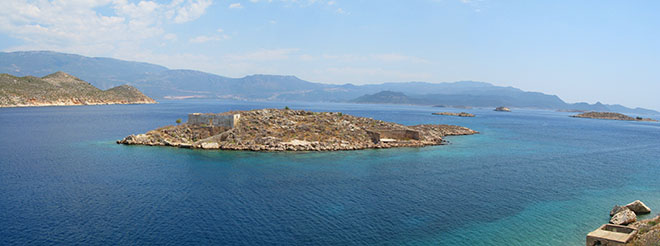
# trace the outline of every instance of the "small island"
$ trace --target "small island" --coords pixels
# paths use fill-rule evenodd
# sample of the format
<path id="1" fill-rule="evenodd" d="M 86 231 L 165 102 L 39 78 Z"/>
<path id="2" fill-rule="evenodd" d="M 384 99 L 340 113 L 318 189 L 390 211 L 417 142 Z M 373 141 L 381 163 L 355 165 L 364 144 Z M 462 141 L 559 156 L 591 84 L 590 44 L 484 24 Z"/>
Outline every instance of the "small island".
<path id="1" fill-rule="evenodd" d="M 437 115 L 450 116 L 467 117 L 475 117 L 475 115 L 470 113 L 464 112 L 457 113 L 449 112 L 435 112 L 437 113 L 432 113 L 432 115 Z"/>
<path id="2" fill-rule="evenodd" d="M 211 113 L 193 113 L 188 115 L 188 122 L 179 124 L 182 120 L 177 120 L 177 124 L 156 129 L 143 134 L 131 135 L 117 142 L 118 144 L 160 146 L 171 146 L 185 148 L 261 151 L 327 151 L 373 149 L 400 147 L 418 147 L 445 144 L 444 136 L 469 135 L 479 133 L 468 128 L 451 125 L 421 125 L 409 126 L 362 117 L 358 117 L 334 112 L 316 112 L 286 109 L 263 109 L 247 111 L 234 111 L 217 114 Z"/>
<path id="3" fill-rule="evenodd" d="M 620 113 L 606 112 L 586 112 L 588 113 L 584 113 L 576 115 L 571 116 L 571 117 L 580 118 L 603 119 L 612 120 L 635 121 L 640 121 L 657 122 L 657 120 L 652 119 L 648 118 L 636 117 L 634 118 Z"/>
<path id="4" fill-rule="evenodd" d="M 511 109 L 510 108 L 501 106 L 502 107 L 498 107 L 493 111 L 506 112 L 511 112 Z"/>
<path id="5" fill-rule="evenodd" d="M 157 102 L 151 98 L 146 96 L 134 87 L 127 85 L 122 85 L 103 91 L 84 81 L 71 75 L 61 72 L 57 72 L 41 78 L 31 76 L 17 77 L 7 74 L 0 74 L 0 107 L 18 107 L 51 106 L 86 105 L 113 104 L 150 104 Z"/>

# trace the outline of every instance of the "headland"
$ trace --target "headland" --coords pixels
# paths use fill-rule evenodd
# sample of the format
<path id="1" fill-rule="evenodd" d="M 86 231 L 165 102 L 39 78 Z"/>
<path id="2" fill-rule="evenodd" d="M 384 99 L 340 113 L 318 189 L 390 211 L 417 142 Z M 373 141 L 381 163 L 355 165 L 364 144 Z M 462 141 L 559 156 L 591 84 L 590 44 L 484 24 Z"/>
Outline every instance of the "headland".
<path id="1" fill-rule="evenodd" d="M 127 85 L 123 85 L 111 88 L 107 90 L 101 90 L 86 82 L 74 76 L 61 72 L 57 72 L 40 78 L 31 76 L 17 77 L 7 74 L 0 74 L 0 107 L 18 107 L 51 106 L 88 105 L 117 104 L 150 104 L 157 102 L 144 94 L 134 87 Z"/>

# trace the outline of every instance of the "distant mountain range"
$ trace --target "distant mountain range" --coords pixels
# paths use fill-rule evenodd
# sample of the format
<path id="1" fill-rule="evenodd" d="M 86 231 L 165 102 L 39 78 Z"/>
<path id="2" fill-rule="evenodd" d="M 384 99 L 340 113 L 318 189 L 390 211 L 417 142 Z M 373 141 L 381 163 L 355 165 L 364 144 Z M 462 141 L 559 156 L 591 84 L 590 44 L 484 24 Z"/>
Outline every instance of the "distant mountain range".
<path id="1" fill-rule="evenodd" d="M 500 106 L 562 110 L 609 111 L 625 113 L 654 114 L 659 112 L 640 108 L 631 109 L 620 105 L 590 104 L 584 103 L 568 104 L 555 95 L 549 95 L 537 92 L 527 92 L 516 88 L 496 86 L 488 83 L 467 81 L 447 83 L 405 82 L 359 85 L 348 84 L 340 85 L 315 83 L 302 80 L 294 76 L 268 75 L 253 75 L 240 78 L 231 78 L 193 70 L 174 70 L 161 66 L 147 63 L 126 61 L 109 58 L 100 58 L 45 51 L 28 51 L 24 52 L 0 52 L 0 72 L 20 76 L 32 75 L 43 76 L 59 71 L 63 71 L 78 77 L 101 89 L 106 89 L 123 84 L 129 84 L 136 87 L 147 95 L 157 99 L 220 98 L 243 100 L 374 103 L 491 107 Z"/>

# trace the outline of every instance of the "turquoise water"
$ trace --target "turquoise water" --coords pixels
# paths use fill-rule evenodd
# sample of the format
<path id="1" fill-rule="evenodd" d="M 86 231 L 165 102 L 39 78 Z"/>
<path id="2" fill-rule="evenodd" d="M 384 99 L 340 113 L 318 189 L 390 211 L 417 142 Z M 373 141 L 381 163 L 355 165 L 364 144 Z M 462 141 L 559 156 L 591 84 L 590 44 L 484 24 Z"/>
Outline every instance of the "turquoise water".
<path id="1" fill-rule="evenodd" d="M 319 111 L 336 111 L 406 124 L 435 123 L 458 124 L 480 131 L 479 135 L 448 138 L 450 145 L 418 148 L 311 153 L 267 153 L 193 150 L 172 148 L 116 145 L 114 140 L 169 124 L 191 112 L 214 112 L 286 106 L 274 103 L 188 101 L 163 103 L 156 105 L 126 105 L 0 109 L 0 195 L 0 244 L 177 244 L 268 245 L 583 245 L 586 234 L 608 220 L 609 209 L 614 205 L 641 199 L 653 209 L 660 209 L 660 124 L 570 118 L 568 113 L 528 110 L 500 113 L 485 109 L 470 110 L 476 118 L 443 117 L 430 115 L 438 108 L 411 106 L 335 104 L 286 104 L 292 108 Z"/>

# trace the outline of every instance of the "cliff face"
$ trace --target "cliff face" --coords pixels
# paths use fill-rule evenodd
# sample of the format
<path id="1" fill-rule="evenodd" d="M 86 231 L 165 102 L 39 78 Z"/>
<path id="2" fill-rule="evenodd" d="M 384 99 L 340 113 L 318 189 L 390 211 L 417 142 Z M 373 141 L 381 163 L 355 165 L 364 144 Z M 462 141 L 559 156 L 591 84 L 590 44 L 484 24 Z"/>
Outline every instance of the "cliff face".
<path id="1" fill-rule="evenodd" d="M 0 74 L 0 107 L 48 106 L 61 105 L 84 105 L 107 104 L 140 104 L 157 103 L 154 100 L 146 96 L 132 86 L 124 85 L 112 88 L 104 91 L 97 88 L 88 83 L 68 74 L 62 72 L 58 72 L 41 78 L 29 76 L 23 77 L 17 77 L 7 74 Z"/>
<path id="2" fill-rule="evenodd" d="M 121 144 L 172 146 L 191 148 L 241 150 L 266 151 L 315 151 L 352 150 L 372 148 L 415 147 L 444 144 L 443 137 L 451 135 L 470 135 L 478 132 L 464 127 L 445 125 L 426 125 L 408 126 L 361 117 L 357 117 L 338 113 L 291 110 L 264 109 L 248 111 L 227 112 L 231 114 L 240 114 L 240 122 L 233 128 L 212 127 L 203 125 L 184 124 L 177 126 L 168 126 L 145 133 L 147 134 L 131 135 L 117 142 Z"/>

